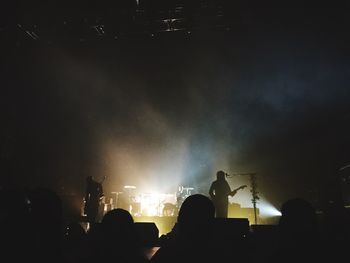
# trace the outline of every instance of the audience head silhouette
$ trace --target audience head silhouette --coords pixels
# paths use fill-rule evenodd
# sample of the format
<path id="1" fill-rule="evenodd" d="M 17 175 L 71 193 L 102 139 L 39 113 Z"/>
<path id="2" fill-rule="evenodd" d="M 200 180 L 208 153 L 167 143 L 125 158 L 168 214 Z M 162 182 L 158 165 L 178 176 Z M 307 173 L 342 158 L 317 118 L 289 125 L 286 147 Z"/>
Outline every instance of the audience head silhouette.
<path id="1" fill-rule="evenodd" d="M 307 201 L 301 198 L 294 198 L 287 201 L 282 205 L 281 212 L 282 214 L 279 223 L 280 239 L 278 245 L 279 248 L 278 253 L 279 253 L 278 257 L 279 261 L 288 262 L 294 262 L 302 260 L 302 262 L 316 262 L 320 260 L 320 253 L 323 251 L 318 251 L 319 244 L 319 240 L 317 223 L 316 212 L 311 204 Z"/>
<path id="2" fill-rule="evenodd" d="M 214 219 L 215 213 L 215 209 L 213 204 L 211 200 L 207 197 L 203 195 L 199 194 L 195 194 L 190 196 L 186 198 L 181 207 L 179 212 L 178 219 L 178 228 L 180 232 L 187 233 L 194 233 L 198 234 L 202 232 L 206 232 L 206 231 Z"/>
<path id="3" fill-rule="evenodd" d="M 98 261 L 102 258 L 105 260 L 119 262 L 144 262 L 144 257 L 141 252 L 139 244 L 137 235 L 136 234 L 134 221 L 132 215 L 126 210 L 120 208 L 116 208 L 107 212 L 102 219 L 101 224 L 101 231 L 102 236 L 101 243 L 96 246 L 100 247 L 99 252 Z M 105 255 L 105 250 L 110 251 L 114 251 L 114 253 L 109 254 Z"/>
<path id="4" fill-rule="evenodd" d="M 281 211 L 282 215 L 279 222 L 280 227 L 282 232 L 286 234 L 295 235 L 301 234 L 305 236 L 305 233 L 314 234 L 317 232 L 317 222 L 316 213 L 312 205 L 307 201 L 303 199 L 299 198 L 295 198 L 289 200 L 282 205 Z"/>
<path id="5" fill-rule="evenodd" d="M 108 211 L 106 214 L 105 214 L 101 222 L 102 226 L 109 229 L 113 231 L 122 231 L 124 232 L 132 229 L 134 225 L 134 221 L 130 213 L 126 210 L 119 208 Z"/>
<path id="6" fill-rule="evenodd" d="M 200 194 L 194 194 L 185 199 L 181 207 L 178 215 L 176 227 L 174 227 L 175 232 L 172 241 L 171 241 L 160 248 L 152 258 L 151 262 L 159 263 L 168 262 L 217 262 L 213 256 L 212 237 L 212 226 L 214 221 L 215 211 L 214 206 L 209 198 Z"/>

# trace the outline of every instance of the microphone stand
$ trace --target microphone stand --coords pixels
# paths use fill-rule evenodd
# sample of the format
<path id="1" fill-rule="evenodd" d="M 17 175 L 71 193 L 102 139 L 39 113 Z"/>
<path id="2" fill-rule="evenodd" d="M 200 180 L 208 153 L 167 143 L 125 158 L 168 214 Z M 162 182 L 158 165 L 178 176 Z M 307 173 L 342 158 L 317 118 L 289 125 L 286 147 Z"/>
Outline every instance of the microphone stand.
<path id="1" fill-rule="evenodd" d="M 255 226 L 257 223 L 257 217 L 256 204 L 259 199 L 257 188 L 256 175 L 255 173 L 252 173 L 248 176 L 250 176 L 251 188 L 252 198 L 251 200 L 253 204 L 254 212 Z"/>

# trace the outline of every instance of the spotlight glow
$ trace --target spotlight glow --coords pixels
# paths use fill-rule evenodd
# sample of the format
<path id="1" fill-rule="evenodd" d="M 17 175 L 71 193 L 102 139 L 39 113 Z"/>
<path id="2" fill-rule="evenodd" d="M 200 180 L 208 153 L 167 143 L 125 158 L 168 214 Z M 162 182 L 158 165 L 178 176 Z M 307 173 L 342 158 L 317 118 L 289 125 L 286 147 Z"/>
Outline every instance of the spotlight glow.
<path id="1" fill-rule="evenodd" d="M 271 204 L 266 202 L 267 201 L 262 201 L 264 202 L 260 202 L 258 206 L 259 206 L 260 216 L 263 217 L 272 217 L 281 216 L 281 212 L 272 205 Z"/>

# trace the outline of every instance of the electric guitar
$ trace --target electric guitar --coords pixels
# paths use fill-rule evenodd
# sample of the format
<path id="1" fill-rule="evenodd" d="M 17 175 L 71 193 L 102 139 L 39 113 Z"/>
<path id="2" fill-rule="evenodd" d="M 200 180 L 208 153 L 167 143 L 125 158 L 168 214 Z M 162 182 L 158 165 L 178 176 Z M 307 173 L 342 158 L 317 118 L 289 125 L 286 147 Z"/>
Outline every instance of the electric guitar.
<path id="1" fill-rule="evenodd" d="M 247 185 L 243 185 L 233 190 L 229 193 L 230 196 L 234 196 L 237 192 L 239 190 L 243 189 L 247 187 Z"/>
<path id="2" fill-rule="evenodd" d="M 212 195 L 211 198 L 214 204 L 215 206 L 215 204 L 219 204 L 225 200 L 225 197 L 222 196 L 218 198 L 218 196 L 216 195 Z M 236 195 L 237 191 L 238 191 L 247 187 L 247 185 L 243 185 L 231 191 L 227 196 L 228 198 L 228 196 L 232 196 Z"/>

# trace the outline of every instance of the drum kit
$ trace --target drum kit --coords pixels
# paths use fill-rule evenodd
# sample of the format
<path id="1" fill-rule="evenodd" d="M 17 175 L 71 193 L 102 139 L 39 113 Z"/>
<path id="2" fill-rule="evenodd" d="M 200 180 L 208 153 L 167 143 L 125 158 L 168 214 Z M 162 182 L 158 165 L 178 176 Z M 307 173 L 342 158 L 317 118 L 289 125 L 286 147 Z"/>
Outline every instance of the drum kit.
<path id="1" fill-rule="evenodd" d="M 183 202 L 187 197 L 191 195 L 194 188 L 190 187 L 187 187 L 179 186 L 176 196 L 178 209 L 179 208 L 180 208 Z"/>
<path id="2" fill-rule="evenodd" d="M 176 193 L 170 194 L 164 194 L 149 192 L 136 194 L 136 186 L 128 185 L 123 187 L 123 191 L 117 192 L 112 192 L 113 198 L 113 207 L 117 208 L 121 208 L 126 210 L 130 212 L 134 216 L 157 216 L 161 217 L 168 216 L 177 216 L 178 211 L 182 204 L 185 199 L 190 195 L 191 195 L 194 188 L 190 187 L 186 187 L 180 186 Z"/>

